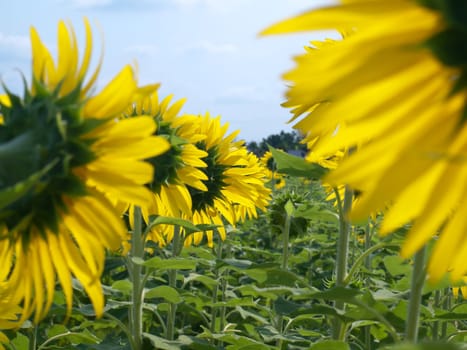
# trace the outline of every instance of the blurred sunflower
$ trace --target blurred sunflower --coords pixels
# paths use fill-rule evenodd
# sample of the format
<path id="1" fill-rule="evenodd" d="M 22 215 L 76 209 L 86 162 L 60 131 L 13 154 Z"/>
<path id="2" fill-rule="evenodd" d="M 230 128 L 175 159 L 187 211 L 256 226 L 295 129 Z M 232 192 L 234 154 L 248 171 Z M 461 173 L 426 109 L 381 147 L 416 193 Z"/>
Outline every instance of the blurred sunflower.
<path id="1" fill-rule="evenodd" d="M 17 294 L 13 291 L 11 287 L 4 283 L 0 283 L 0 330 L 13 329 L 19 327 L 19 319 L 22 312 L 22 308 L 18 305 L 19 301 Z M 0 332 L 0 350 L 4 350 L 6 348 L 1 344 L 8 344 L 9 340 L 7 336 L 1 331 Z M 4 259 L 2 255 L 0 259 Z M 4 263 L 6 261 L 0 261 Z"/>
<path id="2" fill-rule="evenodd" d="M 33 61 L 32 70 L 32 85 L 21 98 L 8 91 L 0 101 L 0 112 L 4 120 L 0 128 L 0 193 L 11 195 L 1 197 L 0 210 L 0 231 L 2 238 L 0 245 L 4 261 L 0 268 L 0 276 L 8 276 L 7 282 L 15 286 L 23 307 L 23 320 L 34 313 L 34 323 L 43 318 L 51 306 L 57 277 L 65 295 L 68 313 L 72 305 L 72 275 L 80 281 L 91 300 L 98 316 L 102 315 L 104 302 L 100 279 L 103 268 L 106 248 L 118 249 L 127 232 L 124 224 L 109 198 L 119 198 L 137 205 L 145 205 L 150 198 L 150 191 L 143 186 L 153 178 L 153 166 L 143 160 L 163 153 L 169 148 L 166 139 L 153 136 L 156 126 L 152 118 L 145 116 L 124 120 L 116 119 L 129 105 L 139 90 L 132 68 L 126 65 L 115 78 L 98 93 L 93 90 L 100 69 L 101 63 L 86 82 L 92 50 L 92 34 L 89 22 L 85 19 L 86 45 L 81 63 L 79 63 L 77 42 L 73 29 L 61 20 L 58 25 L 58 59 L 56 64 L 35 29 L 31 27 L 31 37 Z M 145 89 L 154 90 L 156 85 Z"/>
<path id="3" fill-rule="evenodd" d="M 464 49 L 467 41 L 467 23 L 464 5 L 457 1 L 401 0 L 388 1 L 362 0 L 345 0 L 340 4 L 311 11 L 272 26 L 263 33 L 268 34 L 311 30 L 334 29 L 349 33 L 344 40 L 320 48 L 312 55 L 304 55 L 296 58 L 297 66 L 283 77 L 292 83 L 287 93 L 287 107 L 302 106 L 294 111 L 296 116 L 306 114 L 301 123 L 313 134 L 331 136 L 316 149 L 320 152 L 331 152 L 359 145 L 358 149 L 324 180 L 334 185 L 346 183 L 362 193 L 351 214 L 352 219 L 363 219 L 373 212 L 384 209 L 385 217 L 381 228 L 383 235 L 407 223 L 413 223 L 401 252 L 404 257 L 412 255 L 437 233 L 439 233 L 429 264 L 429 275 L 432 280 L 437 280 L 448 270 L 454 280 L 461 279 L 467 271 L 464 259 L 467 252 L 466 226 L 467 192 L 465 181 L 467 170 L 467 131 L 466 116 L 467 56 Z"/>
<path id="4" fill-rule="evenodd" d="M 226 231 L 224 225 L 224 221 L 233 226 L 240 220 L 257 216 L 257 209 L 265 210 L 269 201 L 270 191 L 265 185 L 267 178 L 266 169 L 255 155 L 247 151 L 243 141 L 235 141 L 238 131 L 226 135 L 228 128 L 228 124 L 221 125 L 220 117 L 213 118 L 208 113 L 204 116 L 185 116 L 187 122 L 194 123 L 190 126 L 199 134 L 205 135 L 205 139 L 196 143 L 197 147 L 207 152 L 207 157 L 203 159 L 208 166 L 202 169 L 207 178 L 204 182 L 208 190 L 202 191 L 192 186 L 188 186 L 192 200 L 193 209 L 191 215 L 184 218 L 191 220 L 195 224 L 213 224 L 218 225 L 218 232 L 223 240 L 226 236 Z M 185 238 L 185 245 L 199 244 L 206 233 L 208 246 L 213 246 L 213 230 L 208 230 L 204 232 L 193 233 Z"/>
<path id="5" fill-rule="evenodd" d="M 277 172 L 275 168 L 275 164 L 272 155 L 271 151 L 268 151 L 264 153 L 264 154 L 260 159 L 260 161 L 266 169 L 266 172 L 268 180 L 274 187 L 277 190 L 283 188 L 286 184 L 284 175 Z"/>

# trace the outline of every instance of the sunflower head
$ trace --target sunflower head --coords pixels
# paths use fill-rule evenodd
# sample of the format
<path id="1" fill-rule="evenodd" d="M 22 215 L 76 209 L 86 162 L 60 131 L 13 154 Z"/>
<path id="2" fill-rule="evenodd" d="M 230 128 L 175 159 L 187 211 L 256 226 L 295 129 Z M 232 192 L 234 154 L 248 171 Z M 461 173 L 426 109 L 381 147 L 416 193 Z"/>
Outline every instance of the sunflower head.
<path id="1" fill-rule="evenodd" d="M 185 116 L 194 123 L 190 126 L 205 138 L 197 142 L 196 146 L 206 152 L 207 156 L 203 159 L 207 166 L 201 169 L 207 179 L 203 181 L 208 191 L 201 191 L 188 185 L 188 189 L 193 203 L 192 215 L 188 218 L 196 224 L 214 224 L 218 226 L 217 230 L 223 240 L 227 234 L 224 225 L 228 223 L 233 226 L 239 221 L 256 215 L 257 208 L 264 210 L 269 200 L 270 190 L 264 185 L 267 181 L 266 169 L 255 156 L 246 149 L 243 141 L 235 141 L 238 132 L 227 134 L 228 124 L 221 124 L 220 117 L 213 118 L 208 114 L 202 116 Z M 213 243 L 213 231 L 209 230 L 204 233 L 195 233 L 187 237 L 185 244 L 200 243 L 205 234 L 211 247 Z"/>
<path id="2" fill-rule="evenodd" d="M 467 7 L 465 2 L 453 0 L 419 0 L 420 4 L 440 14 L 443 20 L 442 29 L 434 34 L 426 40 L 425 44 L 443 65 L 453 68 L 456 72 L 454 78 L 455 83 L 452 88 L 452 93 L 454 94 L 467 88 L 467 48 L 465 43 L 467 42 Z M 462 122 L 467 121 L 467 106 L 466 104 L 461 119 Z"/>
<path id="3" fill-rule="evenodd" d="M 126 65 L 117 76 L 98 93 L 92 89 L 98 74 L 100 65 L 89 79 L 85 79 L 91 55 L 91 32 L 89 24 L 85 19 L 86 46 L 82 60 L 78 59 L 78 47 L 73 29 L 62 21 L 58 25 L 58 58 L 56 63 L 33 27 L 31 37 L 33 59 L 31 84 L 20 98 L 5 87 L 6 94 L 0 97 L 0 113 L 2 120 L 0 127 L 0 235 L 0 283 L 6 283 L 14 291 L 13 298 L 23 306 L 21 322 L 34 313 L 34 322 L 39 322 L 46 314 L 53 302 L 56 280 L 60 281 L 70 313 L 72 304 L 72 275 L 81 283 L 91 299 L 98 316 L 103 313 L 104 299 L 99 278 L 103 270 L 106 249 L 118 249 L 127 231 L 112 200 L 118 198 L 142 206 L 150 197 L 150 191 L 143 186 L 152 179 L 154 168 L 143 159 L 161 154 L 168 148 L 167 141 L 152 135 L 157 126 L 151 118 L 140 116 L 129 121 L 117 119 L 139 91 L 133 69 Z"/>
<path id="4" fill-rule="evenodd" d="M 123 116 L 127 118 L 141 114 L 149 115 L 158 127 L 153 134 L 168 141 L 169 149 L 164 153 L 148 158 L 148 162 L 152 164 L 157 169 L 148 185 L 153 194 L 151 203 L 142 208 L 143 215 L 147 221 L 150 215 L 178 216 L 191 213 L 192 209 L 192 203 L 187 186 L 191 186 L 201 192 L 208 190 L 203 181 L 208 179 L 201 169 L 207 166 L 203 159 L 208 153 L 196 147 L 195 143 L 205 138 L 195 129 L 191 128 L 192 121 L 188 118 L 177 115 L 185 102 L 184 98 L 170 105 L 172 98 L 171 94 L 160 101 L 156 91 L 151 94 L 139 95 Z"/>
<path id="5" fill-rule="evenodd" d="M 285 226 L 287 213 L 286 212 L 286 205 L 289 201 L 296 210 L 296 208 L 309 202 L 310 198 L 309 193 L 299 193 L 292 191 L 286 191 L 275 197 L 270 203 L 268 213 L 268 220 L 271 226 L 271 232 L 277 236 L 282 234 Z M 296 237 L 305 233 L 309 224 L 307 219 L 300 217 L 292 217 L 290 223 L 290 233 L 291 237 Z"/>
<path id="6" fill-rule="evenodd" d="M 103 123 L 106 120 L 81 117 L 83 104 L 80 98 L 80 84 L 68 94 L 60 97 L 58 88 L 50 92 L 42 82 L 34 79 L 33 84 L 35 93 L 31 94 L 26 88 L 25 95 L 21 98 L 8 92 L 8 104 L 0 103 L 0 112 L 3 116 L 4 121 L 0 128 L 0 158 L 2 165 L 0 172 L 0 188 L 11 188 L 19 184 L 28 188 L 21 197 L 5 206 L 2 205 L 0 217 L 10 229 L 9 234 L 14 236 L 17 229 L 23 231 L 22 239 L 27 242 L 30 234 L 29 228 L 35 225 L 43 235 L 46 228 L 56 233 L 58 229 L 58 212 L 52 208 L 64 208 L 63 196 L 76 197 L 86 195 L 85 184 L 73 173 L 73 169 L 84 165 L 94 160 L 96 156 L 92 149 L 93 139 L 82 137 L 89 131 Z M 32 179 L 36 179 L 32 185 L 28 186 Z"/>
<path id="7" fill-rule="evenodd" d="M 193 201 L 193 211 L 204 211 L 211 207 L 213 207 L 215 203 L 215 199 L 224 200 L 225 198 L 222 192 L 223 187 L 226 186 L 224 172 L 228 167 L 218 161 L 219 155 L 219 149 L 215 146 L 208 149 L 204 141 L 201 141 L 195 145 L 201 149 L 207 151 L 207 156 L 204 160 L 208 166 L 204 169 L 203 169 L 208 181 L 204 182 L 207 188 L 207 191 L 201 191 L 198 189 L 190 187 L 190 194 Z"/>
<path id="8" fill-rule="evenodd" d="M 196 143 L 196 147 L 206 152 L 207 156 L 203 159 L 207 166 L 202 169 L 207 180 L 203 182 L 207 186 L 207 191 L 201 191 L 193 187 L 189 187 L 189 191 L 193 202 L 193 212 L 200 212 L 207 211 L 214 206 L 216 200 L 225 200 L 223 190 L 227 185 L 225 172 L 229 167 L 234 166 L 235 158 L 229 159 L 228 150 L 235 151 L 235 149 L 231 143 L 234 136 L 224 137 L 228 126 L 227 124 L 221 127 L 220 118 L 211 118 L 208 113 L 203 117 L 201 116 L 197 117 L 197 125 L 199 133 L 205 135 L 205 139 L 201 140 Z"/>
<path id="9" fill-rule="evenodd" d="M 284 175 L 281 174 L 276 171 L 276 165 L 273 157 L 271 151 L 267 151 L 260 159 L 261 164 L 265 167 L 265 171 L 270 184 L 274 186 L 276 190 L 283 188 L 286 184 Z"/>

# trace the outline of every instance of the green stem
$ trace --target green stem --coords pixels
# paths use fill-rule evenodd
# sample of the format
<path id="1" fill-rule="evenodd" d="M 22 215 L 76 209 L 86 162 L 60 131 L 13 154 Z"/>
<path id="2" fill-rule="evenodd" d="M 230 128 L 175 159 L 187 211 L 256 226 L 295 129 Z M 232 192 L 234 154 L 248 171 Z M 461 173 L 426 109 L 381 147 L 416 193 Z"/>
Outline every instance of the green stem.
<path id="1" fill-rule="evenodd" d="M 117 324 L 124 333 L 125 333 L 129 340 L 131 349 L 135 349 L 136 347 L 132 334 L 132 333 L 128 327 L 121 321 L 116 317 L 107 312 L 106 312 L 102 315 L 105 317 L 111 320 Z"/>
<path id="2" fill-rule="evenodd" d="M 339 235 L 337 245 L 336 274 L 336 286 L 345 286 L 346 284 L 347 271 L 349 247 L 349 240 L 351 224 L 347 219 L 347 216 L 352 206 L 353 192 L 347 185 L 345 189 L 343 201 L 341 200 L 338 189 L 334 188 L 335 193 L 338 205 L 339 215 Z M 332 332 L 333 339 L 338 340 L 345 341 L 345 325 L 339 318 L 335 318 L 333 323 Z M 343 310 L 345 305 L 344 301 L 335 301 L 335 308 L 338 310 Z"/>
<path id="3" fill-rule="evenodd" d="M 446 342 L 450 343 L 451 342 L 458 336 L 463 336 L 467 335 L 467 330 L 461 330 L 454 333 L 447 337 Z"/>
<path id="4" fill-rule="evenodd" d="M 74 335 L 77 336 L 82 336 L 82 333 L 76 332 L 67 331 L 66 333 L 62 333 L 54 336 L 48 339 L 37 348 L 37 350 L 39 350 L 46 349 L 46 345 L 61 338 L 63 338 Z"/>
<path id="5" fill-rule="evenodd" d="M 289 239 L 290 233 L 291 219 L 291 215 L 288 214 L 290 213 L 286 213 L 285 224 L 284 223 L 283 236 L 283 244 L 282 265 L 282 269 L 287 270 L 288 268 L 289 248 Z"/>
<path id="6" fill-rule="evenodd" d="M 370 271 L 372 262 L 371 256 L 371 252 L 367 254 L 371 248 L 371 242 L 374 232 L 375 228 L 375 224 L 370 216 L 368 220 L 365 232 L 365 243 L 364 241 L 365 252 L 361 255 L 365 255 L 364 261 L 364 265 L 367 271 Z M 372 350 L 371 326 L 365 326 L 364 329 L 365 348 L 368 350 Z M 354 273 L 353 269 L 359 262 L 360 259 L 357 259 L 348 276 L 352 277 Z M 365 280 L 366 287 L 370 287 L 370 280 L 368 276 Z"/>
<path id="7" fill-rule="evenodd" d="M 282 262 L 282 266 L 281 264 L 282 269 L 286 270 L 288 269 L 289 251 L 289 246 L 290 232 L 291 222 L 293 210 L 293 204 L 289 201 L 285 207 L 285 211 L 286 215 L 283 230 L 283 245 Z M 278 315 L 276 321 L 278 331 L 281 335 L 284 331 L 284 321 L 282 315 Z M 283 339 L 278 339 L 276 344 L 279 349 L 282 349 L 283 345 Z"/>
<path id="8" fill-rule="evenodd" d="M 422 292 L 426 276 L 425 267 L 425 263 L 426 247 L 423 247 L 415 254 L 412 279 L 411 284 L 411 290 L 408 307 L 406 330 L 406 340 L 413 343 L 417 343 L 419 324 L 420 309 L 421 305 Z"/>
<path id="9" fill-rule="evenodd" d="M 444 297 L 443 306 L 443 310 L 447 311 L 451 309 L 451 293 L 450 288 L 445 288 L 444 291 Z M 444 321 L 442 324 L 441 334 L 441 338 L 446 338 L 447 334 L 447 330 L 448 322 Z"/>
<path id="10" fill-rule="evenodd" d="M 175 332 L 175 322 L 176 316 L 177 304 L 173 303 L 169 303 L 169 309 L 167 317 L 166 336 L 167 340 L 174 340 Z M 182 241 L 180 233 L 180 227 L 174 224 L 174 234 L 172 242 L 172 257 L 176 257 L 180 254 L 182 246 Z M 173 288 L 176 288 L 177 270 L 173 269 L 168 270 L 169 286 Z"/>
<path id="11" fill-rule="evenodd" d="M 345 286 L 345 279 L 347 275 L 348 256 L 349 244 L 349 238 L 351 225 L 347 219 L 347 215 L 351 208 L 352 203 L 353 191 L 346 185 L 343 202 L 341 200 L 337 189 L 335 189 L 336 197 L 338 201 L 339 207 L 339 235 L 337 249 L 336 282 L 336 286 Z"/>
<path id="12" fill-rule="evenodd" d="M 371 247 L 361 254 L 352 266 L 343 282 L 343 286 L 345 286 L 349 284 L 352 278 L 357 271 L 357 270 L 364 261 L 366 262 L 368 257 L 374 252 L 380 249 L 385 248 L 392 247 L 396 248 L 400 245 L 384 243 L 381 243 L 372 247 Z"/>
<path id="13" fill-rule="evenodd" d="M 37 339 L 38 325 L 34 325 L 31 331 L 29 338 L 29 342 L 28 349 L 31 350 L 35 350 L 37 346 Z M 47 342 L 46 340 L 45 344 Z M 41 347 L 43 345 L 42 343 Z"/>
<path id="14" fill-rule="evenodd" d="M 371 247 L 371 240 L 374 233 L 375 228 L 375 224 L 371 218 L 371 216 L 368 220 L 368 223 L 365 232 L 365 244 L 364 242 L 365 251 L 369 250 Z M 372 269 L 371 268 L 371 257 L 372 256 L 368 255 L 365 260 L 364 267 L 368 270 Z"/>
<path id="15" fill-rule="evenodd" d="M 433 341 L 438 341 L 439 337 L 439 327 L 440 323 L 439 321 L 435 321 L 433 324 L 432 337 Z M 436 290 L 434 294 L 434 309 L 440 308 L 441 294 L 440 290 Z"/>
<path id="16" fill-rule="evenodd" d="M 141 350 L 142 346 L 143 332 L 142 327 L 143 305 L 143 292 L 144 286 L 142 282 L 142 266 L 133 262 L 132 258 L 144 259 L 144 242 L 142 232 L 142 216 L 140 207 L 135 206 L 134 211 L 134 227 L 131 240 L 131 248 L 129 261 L 129 275 L 132 286 L 132 290 L 130 310 L 130 322 L 129 326 L 133 339 L 132 346 L 133 344 L 132 350 Z"/>
<path id="17" fill-rule="evenodd" d="M 221 283 L 221 277 L 219 273 L 219 269 L 216 267 L 214 273 L 215 271 L 215 276 L 216 280 L 218 283 L 213 287 L 212 298 L 212 303 L 214 304 L 218 302 L 218 291 L 219 287 L 217 286 Z M 215 306 L 214 305 L 211 309 L 211 322 L 210 329 L 212 333 L 216 332 L 216 324 L 219 307 Z M 222 259 L 222 241 L 219 241 L 219 242 L 216 253 L 218 261 Z"/>

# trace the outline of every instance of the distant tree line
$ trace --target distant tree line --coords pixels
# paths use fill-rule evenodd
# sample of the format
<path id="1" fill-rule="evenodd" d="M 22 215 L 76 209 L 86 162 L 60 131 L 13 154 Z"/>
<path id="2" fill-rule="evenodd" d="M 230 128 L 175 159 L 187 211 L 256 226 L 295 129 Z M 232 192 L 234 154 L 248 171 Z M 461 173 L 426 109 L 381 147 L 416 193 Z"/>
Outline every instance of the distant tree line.
<path id="1" fill-rule="evenodd" d="M 270 135 L 258 142 L 255 141 L 247 142 L 247 146 L 248 150 L 254 153 L 259 157 L 269 150 L 267 146 L 268 144 L 275 148 L 280 149 L 286 152 L 291 153 L 298 155 L 304 155 L 307 149 L 305 144 L 300 143 L 303 137 L 299 133 L 295 131 L 289 132 L 282 131 L 278 134 L 274 134 Z"/>

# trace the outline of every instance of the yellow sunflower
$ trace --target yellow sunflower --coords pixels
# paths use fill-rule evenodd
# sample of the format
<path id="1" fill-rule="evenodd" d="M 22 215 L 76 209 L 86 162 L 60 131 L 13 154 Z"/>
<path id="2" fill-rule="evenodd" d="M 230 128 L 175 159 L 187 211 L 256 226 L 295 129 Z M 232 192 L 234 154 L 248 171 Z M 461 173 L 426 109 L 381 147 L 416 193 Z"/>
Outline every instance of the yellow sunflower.
<path id="1" fill-rule="evenodd" d="M 207 156 L 206 152 L 197 148 L 193 143 L 201 140 L 205 137 L 198 134 L 195 129 L 181 127 L 178 114 L 183 106 L 185 99 L 179 100 L 170 106 L 171 94 L 160 101 L 156 91 L 152 95 L 140 97 L 127 112 L 127 116 L 144 114 L 153 117 L 158 127 L 155 134 L 165 138 L 170 144 L 169 150 L 163 154 L 153 157 L 148 161 L 158 167 L 149 186 L 153 193 L 151 205 L 142 208 L 145 218 L 152 214 L 163 215 L 178 217 L 182 214 L 190 214 L 192 208 L 191 197 L 186 186 L 190 186 L 206 192 L 207 188 L 202 181 L 208 179 L 201 168 L 206 167 L 206 163 L 201 159 Z"/>
<path id="2" fill-rule="evenodd" d="M 208 113 L 204 116 L 184 116 L 182 121 L 198 134 L 205 135 L 205 139 L 198 141 L 195 145 L 209 154 L 203 159 L 208 166 L 202 169 L 208 179 L 204 181 L 208 191 L 202 191 L 192 186 L 188 186 L 192 201 L 192 214 L 183 217 L 197 224 L 214 224 L 219 226 L 218 230 L 222 239 L 226 238 L 225 222 L 233 226 L 240 220 L 257 216 L 257 209 L 265 210 L 269 201 L 270 191 L 265 185 L 267 178 L 266 168 L 259 161 L 255 155 L 247 151 L 243 141 L 235 141 L 238 131 L 226 135 L 229 124 L 221 124 L 220 117 L 212 118 Z M 185 245 L 199 244 L 204 236 L 203 231 L 186 236 Z M 207 230 L 206 234 L 209 247 L 213 245 L 213 230 Z"/>
<path id="3" fill-rule="evenodd" d="M 0 100 L 0 111 L 5 121 L 0 127 L 0 193 L 14 193 L 14 197 L 0 197 L 0 232 L 3 238 L 0 242 L 3 262 L 0 268 L 0 276 L 7 276 L 7 283 L 16 286 L 17 297 L 22 300 L 23 320 L 34 313 L 34 323 L 44 317 L 52 304 L 56 280 L 60 283 L 66 299 L 68 313 L 72 305 L 72 276 L 80 281 L 91 300 L 98 316 L 103 313 L 104 300 L 100 280 L 103 268 L 106 248 L 118 249 L 127 232 L 124 224 L 109 198 L 119 198 L 137 205 L 145 205 L 150 198 L 150 191 L 143 186 L 153 179 L 153 166 L 143 160 L 168 150 L 168 142 L 162 138 L 153 136 L 156 126 L 151 117 L 145 116 L 124 120 L 116 119 L 128 106 L 139 91 L 133 69 L 126 65 L 116 77 L 99 92 L 94 94 L 94 85 L 99 72 L 100 64 L 86 82 L 92 48 L 92 36 L 89 22 L 85 19 L 86 45 L 81 63 L 79 63 L 77 42 L 73 29 L 61 21 L 58 26 L 58 59 L 56 64 L 34 28 L 31 29 L 33 63 L 32 85 L 21 98 L 7 91 L 7 97 Z"/>
<path id="4" fill-rule="evenodd" d="M 454 280 L 461 279 L 467 271 L 464 259 L 467 252 L 466 226 L 467 190 L 465 183 L 467 171 L 467 134 L 466 113 L 467 57 L 462 49 L 467 41 L 466 20 L 457 7 L 458 1 L 398 0 L 391 1 L 347 0 L 337 5 L 311 11 L 273 26 L 266 30 L 266 34 L 328 29 L 342 30 L 349 33 L 345 39 L 319 49 L 312 55 L 304 55 L 296 58 L 297 66 L 283 77 L 292 83 L 287 93 L 288 106 L 304 106 L 297 114 L 306 113 L 302 123 L 315 135 L 331 135 L 317 150 L 331 152 L 358 145 L 358 149 L 324 180 L 334 185 L 346 183 L 361 192 L 359 201 L 350 214 L 353 219 L 363 219 L 372 212 L 386 211 L 381 233 L 388 233 L 407 223 L 413 223 L 401 252 L 404 257 L 410 256 L 439 232 L 429 265 L 429 273 L 432 280 L 437 280 L 448 270 Z"/>
<path id="5" fill-rule="evenodd" d="M 207 156 L 207 152 L 196 147 L 195 143 L 204 140 L 206 136 L 198 133 L 197 129 L 193 127 L 193 119 L 178 115 L 186 99 L 181 99 L 170 105 L 172 94 L 159 101 L 159 95 L 155 92 L 149 95 L 141 95 L 137 97 L 131 107 L 127 109 L 124 118 L 130 118 L 135 115 L 145 114 L 152 116 L 158 127 L 155 134 L 167 140 L 170 145 L 169 150 L 163 154 L 152 157 L 147 160 L 158 168 L 152 180 L 148 185 L 152 192 L 151 201 L 141 208 L 144 219 L 148 223 L 150 215 L 157 215 L 175 217 L 190 216 L 192 211 L 192 199 L 187 186 L 194 188 L 200 191 L 208 191 L 203 181 L 207 180 L 207 176 L 201 169 L 207 166 L 203 159 Z M 161 246 L 166 244 L 163 232 L 167 231 L 167 227 L 161 226 L 149 232 L 148 239 L 158 242 Z M 133 219 L 133 208 L 130 207 L 129 217 L 131 223 Z"/>
<path id="6" fill-rule="evenodd" d="M 20 301 L 17 295 L 12 288 L 12 286 L 8 286 L 7 284 L 2 282 L 0 285 L 0 330 L 12 329 L 17 328 L 19 324 L 19 319 L 22 312 L 21 308 L 18 304 Z M 10 342 L 8 338 L 1 330 L 0 333 L 0 350 L 4 350 L 6 348 L 1 344 L 6 344 Z M 5 261 L 1 260 L 0 263 L 5 263 Z M 3 256 L 0 256 L 0 259 L 3 259 Z"/>

